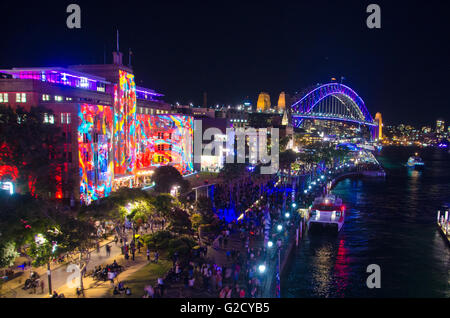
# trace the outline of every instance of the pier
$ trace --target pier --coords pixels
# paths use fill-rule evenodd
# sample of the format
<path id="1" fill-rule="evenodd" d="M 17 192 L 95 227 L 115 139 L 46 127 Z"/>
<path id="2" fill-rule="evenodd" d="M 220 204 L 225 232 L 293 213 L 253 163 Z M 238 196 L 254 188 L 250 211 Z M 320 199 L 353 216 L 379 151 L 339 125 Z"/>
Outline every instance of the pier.
<path id="1" fill-rule="evenodd" d="M 283 229 L 283 235 L 274 234 L 272 238 L 274 246 L 268 253 L 266 263 L 268 269 L 266 278 L 263 284 L 262 297 L 267 298 L 280 297 L 282 285 L 282 277 L 286 274 L 286 270 L 289 269 L 289 262 L 297 249 L 302 239 L 307 233 L 307 228 L 306 223 L 308 218 L 307 203 L 317 195 L 323 192 L 324 187 L 331 189 L 341 181 L 347 178 L 361 177 L 362 178 L 385 177 L 386 173 L 377 161 L 377 164 L 369 167 L 359 167 L 351 165 L 342 165 L 337 172 L 332 171 L 331 179 L 328 183 L 326 180 L 320 182 L 321 185 L 308 193 L 307 198 L 299 191 L 297 196 L 307 205 L 303 207 L 299 207 L 293 215 L 290 224 Z M 307 175 L 297 177 L 303 177 L 302 184 L 299 189 L 306 189 L 309 182 L 313 181 L 313 178 L 307 178 Z M 280 248 L 277 248 L 275 239 L 280 239 Z M 298 179 L 293 182 L 299 185 L 299 179 Z"/>
<path id="2" fill-rule="evenodd" d="M 449 210 L 445 211 L 443 215 L 441 215 L 441 211 L 438 211 L 437 218 L 437 223 L 439 232 L 447 243 L 450 248 L 450 229 Z"/>

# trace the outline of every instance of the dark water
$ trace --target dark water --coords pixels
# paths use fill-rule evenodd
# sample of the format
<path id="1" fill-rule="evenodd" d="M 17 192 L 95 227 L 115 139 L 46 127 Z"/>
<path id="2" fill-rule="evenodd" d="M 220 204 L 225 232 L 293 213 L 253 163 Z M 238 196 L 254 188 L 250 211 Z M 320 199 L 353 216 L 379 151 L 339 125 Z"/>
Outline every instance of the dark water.
<path id="1" fill-rule="evenodd" d="M 412 148 L 392 148 L 383 149 L 377 157 L 386 169 L 387 175 L 386 179 L 343 180 L 332 192 L 342 198 L 348 209 L 344 227 L 337 236 L 329 236 L 321 234 L 307 235 L 293 257 L 291 265 L 282 283 L 282 297 L 450 297 L 450 249 L 437 231 L 435 223 L 437 211 L 446 202 L 450 202 L 450 154 L 444 151 L 435 149 L 418 149 L 427 167 L 422 171 L 409 171 L 403 165 L 416 150 Z M 381 268 L 381 289 L 366 288 L 366 269 L 369 264 L 378 264 Z"/>

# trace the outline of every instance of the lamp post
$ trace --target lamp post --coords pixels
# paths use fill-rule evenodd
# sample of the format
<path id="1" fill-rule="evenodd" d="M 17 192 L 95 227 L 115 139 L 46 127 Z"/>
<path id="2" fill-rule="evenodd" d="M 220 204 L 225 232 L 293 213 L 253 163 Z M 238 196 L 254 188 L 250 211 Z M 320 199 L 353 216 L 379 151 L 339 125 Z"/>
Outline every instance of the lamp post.
<path id="1" fill-rule="evenodd" d="M 51 261 L 47 262 L 47 268 L 48 284 L 49 294 L 51 297 L 52 293 L 52 290 L 51 275 L 50 262 Z"/>

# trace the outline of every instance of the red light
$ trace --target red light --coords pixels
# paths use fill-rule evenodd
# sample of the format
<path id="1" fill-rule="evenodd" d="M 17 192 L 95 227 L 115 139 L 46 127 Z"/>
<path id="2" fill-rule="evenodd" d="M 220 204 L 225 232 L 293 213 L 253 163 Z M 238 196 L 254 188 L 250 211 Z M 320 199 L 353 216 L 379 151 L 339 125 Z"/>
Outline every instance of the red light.
<path id="1" fill-rule="evenodd" d="M 345 210 L 345 205 L 342 205 L 341 207 L 341 211 L 344 212 Z"/>

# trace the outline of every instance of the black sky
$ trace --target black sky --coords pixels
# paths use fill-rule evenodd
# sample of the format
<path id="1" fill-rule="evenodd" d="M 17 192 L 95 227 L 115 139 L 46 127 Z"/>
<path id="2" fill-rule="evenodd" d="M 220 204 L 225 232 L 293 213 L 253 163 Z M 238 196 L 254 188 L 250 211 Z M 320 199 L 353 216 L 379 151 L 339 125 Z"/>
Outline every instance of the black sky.
<path id="1" fill-rule="evenodd" d="M 379 110 L 387 124 L 405 122 L 417 125 L 433 124 L 439 116 L 450 122 L 449 84 L 450 58 L 449 33 L 450 9 L 446 1 L 350 1 L 299 0 L 294 2 L 268 1 L 152 1 L 74 1 L 40 2 L 4 1 L 0 4 L 0 68 L 36 66 L 65 66 L 73 64 L 103 63 L 105 50 L 107 63 L 111 63 L 111 52 L 115 47 L 116 28 L 120 29 L 120 48 L 128 62 L 128 47 L 133 51 L 133 65 L 137 84 L 155 89 L 165 94 L 165 101 L 201 104 L 203 91 L 207 91 L 210 104 L 238 104 L 248 95 L 255 103 L 259 91 L 268 91 L 274 104 L 281 90 L 291 93 L 313 84 L 328 82 L 331 77 L 345 76 L 345 83 L 351 87 L 364 99 L 369 110 L 373 115 Z M 380 31 L 366 28 L 366 7 L 370 2 L 381 5 L 382 27 Z M 81 30 L 66 28 L 66 6 L 71 3 L 80 4 L 82 13 Z"/>

